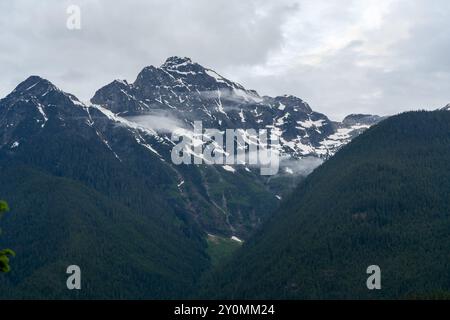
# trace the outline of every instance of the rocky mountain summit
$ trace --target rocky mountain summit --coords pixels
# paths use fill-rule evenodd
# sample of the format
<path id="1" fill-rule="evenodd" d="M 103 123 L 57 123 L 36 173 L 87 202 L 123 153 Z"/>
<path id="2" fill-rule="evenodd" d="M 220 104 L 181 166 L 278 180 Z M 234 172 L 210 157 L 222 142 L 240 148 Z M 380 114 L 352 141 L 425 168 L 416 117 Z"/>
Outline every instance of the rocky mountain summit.
<path id="1" fill-rule="evenodd" d="M 241 85 L 225 78 L 213 70 L 202 66 L 188 58 L 170 57 L 159 67 L 150 66 L 143 69 L 132 84 L 122 80 L 116 80 L 97 91 L 90 102 L 100 105 L 118 115 L 126 117 L 157 114 L 163 112 L 165 116 L 174 118 L 190 127 L 194 121 L 202 121 L 204 127 L 220 129 L 269 129 L 280 138 L 281 153 L 297 159 L 308 156 L 327 158 L 332 155 L 355 135 L 381 120 L 381 117 L 369 115 L 350 115 L 341 123 L 331 121 L 326 115 L 314 111 L 303 99 L 290 95 L 273 97 L 261 96 L 255 91 L 246 89 Z"/>

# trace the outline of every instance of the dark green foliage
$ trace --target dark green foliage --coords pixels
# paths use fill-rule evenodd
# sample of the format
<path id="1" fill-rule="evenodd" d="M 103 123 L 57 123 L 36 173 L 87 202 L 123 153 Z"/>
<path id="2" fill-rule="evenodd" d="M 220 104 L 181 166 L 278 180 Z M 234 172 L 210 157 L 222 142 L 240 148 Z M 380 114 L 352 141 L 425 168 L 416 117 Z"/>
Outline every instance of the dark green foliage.
<path id="1" fill-rule="evenodd" d="M 4 212 L 5 212 L 9 211 L 9 207 L 6 201 L 2 200 L 0 200 L 0 218 L 1 216 Z"/>
<path id="2" fill-rule="evenodd" d="M 446 111 L 430 112 L 410 112 L 387 119 L 355 139 L 301 183 L 292 195 L 255 236 L 244 244 L 227 266 L 218 269 L 206 282 L 201 297 L 238 298 L 338 299 L 359 298 L 447 298 L 450 287 L 450 112 Z M 380 265 L 382 272 L 382 290 L 369 291 L 366 286 L 366 268 L 372 264 Z"/>
<path id="3" fill-rule="evenodd" d="M 133 298 L 180 298 L 186 295 L 195 280 L 209 264 L 206 254 L 206 242 L 202 239 L 187 235 L 186 224 L 165 224 L 163 220 L 158 220 L 151 214 L 145 215 L 117 200 L 113 200 L 95 190 L 70 179 L 53 176 L 26 166 L 1 167 L 3 182 L 0 186 L 0 193 L 6 195 L 15 213 L 3 220 L 6 232 L 1 236 L 4 244 L 15 248 L 18 255 L 14 262 L 14 267 L 7 277 L 0 277 L 0 299 L 35 298 L 39 299 L 110 298 L 118 299 Z M 79 265 L 82 271 L 82 290 L 69 291 L 66 287 L 66 268 L 72 264 Z M 161 210 L 155 206 L 152 210 Z"/>
<path id="4" fill-rule="evenodd" d="M 6 273 L 10 271 L 11 269 L 9 263 L 9 257 L 13 257 L 15 256 L 15 252 L 10 249 L 2 249 L 4 250 L 0 250 L 0 272 Z"/>
<path id="5" fill-rule="evenodd" d="M 2 249 L 4 250 L 0 250 L 0 272 L 1 272 L 5 273 L 10 271 L 11 269 L 9 263 L 9 258 L 15 256 L 15 252 L 10 249 Z M 6 201 L 0 200 L 0 218 L 5 212 L 9 211 L 9 207 Z"/>

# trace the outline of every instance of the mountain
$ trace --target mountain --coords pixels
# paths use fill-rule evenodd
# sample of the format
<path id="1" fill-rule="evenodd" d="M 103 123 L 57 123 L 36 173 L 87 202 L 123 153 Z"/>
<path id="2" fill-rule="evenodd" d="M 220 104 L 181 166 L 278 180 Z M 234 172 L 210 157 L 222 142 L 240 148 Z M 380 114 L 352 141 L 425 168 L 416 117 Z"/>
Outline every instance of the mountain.
<path id="1" fill-rule="evenodd" d="M 189 58 L 169 57 L 159 68 L 152 66 L 144 68 L 133 84 L 123 80 L 116 80 L 97 91 L 90 102 L 100 105 L 118 115 L 129 117 L 164 113 L 165 116 L 176 119 L 187 126 L 192 126 L 194 121 L 203 121 L 203 128 L 230 129 L 268 129 L 280 137 L 281 153 L 297 159 L 308 156 L 323 158 L 329 157 L 358 133 L 381 120 L 380 117 L 367 115 L 353 118 L 340 124 L 332 121 L 323 114 L 313 111 L 305 101 L 291 95 L 273 97 L 261 96 L 255 91 L 246 89 L 241 85 L 225 78 L 213 70 L 203 67 Z"/>
<path id="2" fill-rule="evenodd" d="M 176 166 L 171 163 L 170 152 L 173 145 L 171 140 L 155 131 L 116 115 L 100 106 L 82 103 L 74 96 L 60 90 L 48 81 L 33 75 L 17 86 L 13 92 L 0 101 L 0 164 L 3 182 L 0 193 L 10 204 L 12 213 L 2 221 L 4 229 L 13 231 L 2 234 L 2 241 L 15 249 L 19 257 L 12 272 L 2 280 L 1 298 L 71 298 L 170 298 L 183 297 L 203 271 L 211 266 L 211 259 L 208 255 L 207 231 L 227 238 L 233 235 L 245 237 L 275 208 L 279 201 L 267 188 L 257 174 L 243 170 L 232 172 L 213 166 Z M 63 266 L 79 264 L 85 272 L 87 287 L 80 295 L 75 296 L 65 288 L 65 271 Z M 107 277 L 111 278 L 112 284 L 102 284 Z"/>
<path id="3" fill-rule="evenodd" d="M 2 173 L 0 196 L 9 202 L 12 212 L 2 220 L 2 244 L 15 250 L 17 254 L 12 272 L 0 280 L 1 298 L 185 298 L 201 276 L 227 256 L 265 222 L 299 181 L 315 167 L 358 133 L 373 124 L 364 118 L 352 123 L 337 123 L 314 111 L 302 100 L 293 96 L 263 97 L 185 58 L 171 57 L 159 68 L 145 67 L 133 84 L 117 80 L 97 91 L 90 103 L 85 103 L 39 76 L 30 76 L 0 101 L 0 169 Z M 171 131 L 178 127 L 188 132 L 193 121 L 202 120 L 205 128 L 270 129 L 281 138 L 281 154 L 293 160 L 284 164 L 280 173 L 272 177 L 263 177 L 257 168 L 250 166 L 175 165 L 171 159 L 172 148 Z M 78 294 L 65 289 L 65 268 L 73 263 L 83 269 L 85 288 Z"/>
<path id="4" fill-rule="evenodd" d="M 426 112 L 422 111 L 401 114 L 382 121 L 356 138 L 306 178 L 251 240 L 247 241 L 228 264 L 220 269 L 207 279 L 202 297 L 215 298 L 278 299 L 353 299 L 386 298 L 390 299 L 448 297 L 450 286 L 448 275 L 450 257 L 447 249 L 450 245 L 449 231 L 450 223 L 450 204 L 448 193 L 450 186 L 450 113 L 443 111 Z M 366 269 L 371 265 L 378 265 L 381 269 L 381 290 L 368 290 L 366 286 Z"/>
<path id="5" fill-rule="evenodd" d="M 201 121 L 204 129 L 211 128 L 223 131 L 227 129 L 253 129 L 257 131 L 268 130 L 280 140 L 279 152 L 282 160 L 280 174 L 266 179 L 259 177 L 259 169 L 252 166 L 237 166 L 231 169 L 227 165 L 210 173 L 202 173 L 203 178 L 195 178 L 199 186 L 204 189 L 207 196 L 200 202 L 211 204 L 207 211 L 195 204 L 200 201 L 192 201 L 191 205 L 198 212 L 197 216 L 207 233 L 233 235 L 245 238 L 258 227 L 278 204 L 278 200 L 289 194 L 299 180 L 353 138 L 384 118 L 372 115 L 349 115 L 342 123 L 331 121 L 323 114 L 313 111 L 311 107 L 301 99 L 291 95 L 272 97 L 265 96 L 261 97 L 256 91 L 247 89 L 237 83 L 225 78 L 212 69 L 206 68 L 186 57 L 170 57 L 159 67 L 150 66 L 143 69 L 132 84 L 124 80 L 116 80 L 98 90 L 91 100 L 92 105 L 103 110 L 109 110 L 115 116 L 151 129 L 157 132 L 162 141 L 169 141 L 174 128 L 182 128 L 185 132 L 193 127 L 195 121 Z M 190 153 L 199 158 L 203 158 L 203 154 L 197 154 L 190 149 L 198 140 L 189 135 L 190 143 L 187 147 Z M 258 137 L 249 135 L 248 142 L 256 141 Z M 216 184 L 218 180 L 227 182 L 226 188 L 223 183 Z M 226 153 L 226 148 L 218 148 L 221 152 Z M 159 153 L 166 155 L 170 152 L 165 150 Z M 183 177 L 183 183 L 192 179 Z M 200 172 L 210 169 L 200 167 Z"/>
<path id="6" fill-rule="evenodd" d="M 101 110 L 81 103 L 75 97 L 60 90 L 46 80 L 33 76 L 24 81 L 9 95 L 0 101 L 0 166 L 2 173 L 1 196 L 9 201 L 12 211 L 2 222 L 5 231 L 1 240 L 15 249 L 17 254 L 12 272 L 1 279 L 1 298 L 121 298 L 125 297 L 144 298 L 182 297 L 194 281 L 211 264 L 205 252 L 207 245 L 203 231 L 188 214 L 182 203 L 181 196 L 177 188 L 178 178 L 171 166 L 148 144 L 159 138 L 150 131 L 144 131 Z M 85 286 L 80 293 L 69 292 L 65 286 L 65 268 L 72 264 L 79 265 L 83 271 Z"/>
<path id="7" fill-rule="evenodd" d="M 1 140 L 2 150 L 15 161 L 19 160 L 41 165 L 53 174 L 64 175 L 68 172 L 72 178 L 74 174 L 83 182 L 111 193 L 110 186 L 104 186 L 104 175 L 113 175 L 121 189 L 128 188 L 131 193 L 129 201 L 134 197 L 134 189 L 140 187 L 134 183 L 125 184 L 132 172 L 146 187 L 163 194 L 158 199 L 167 197 L 171 207 L 176 205 L 183 215 L 189 214 L 197 220 L 207 232 L 244 236 L 258 224 L 260 220 L 276 206 L 278 201 L 255 173 L 242 170 L 232 173 L 220 167 L 208 166 L 174 166 L 171 161 L 171 151 L 173 144 L 169 135 L 160 133 L 114 114 L 101 106 L 81 103 L 77 98 L 58 89 L 46 80 L 36 77 L 30 77 L 3 100 L 0 114 Z M 67 154 L 58 149 L 69 147 L 61 145 L 65 140 L 68 144 L 76 142 L 81 150 L 79 155 L 70 154 L 62 159 Z M 107 170 L 98 164 L 102 156 L 110 158 L 113 166 Z M 94 162 L 103 176 L 99 177 L 95 169 L 91 174 L 86 160 Z M 123 178 L 114 174 L 120 166 L 123 172 Z M 52 139 L 58 141 L 56 145 L 49 144 Z M 242 186 L 248 186 L 242 191 L 238 190 Z M 141 203 L 143 199 L 133 199 Z M 76 171 L 71 167 L 76 165 Z M 256 210 L 260 216 L 255 216 Z"/>
<path id="8" fill-rule="evenodd" d="M 261 97 L 256 91 L 246 89 L 241 85 L 225 78 L 213 70 L 194 62 L 190 58 L 170 57 L 159 67 L 150 66 L 143 69 L 138 75 L 134 83 L 129 83 L 125 80 L 115 80 L 97 91 L 91 101 L 92 107 L 111 112 L 113 116 L 151 130 L 158 135 L 161 141 L 168 142 L 175 127 L 190 130 L 195 121 L 201 121 L 204 128 L 213 128 L 222 131 L 229 129 L 253 129 L 258 131 L 267 130 L 279 137 L 280 143 L 279 151 L 282 159 L 280 174 L 267 180 L 259 176 L 259 169 L 251 166 L 237 166 L 231 169 L 227 166 L 215 168 L 207 167 L 199 168 L 195 177 L 181 177 L 178 184 L 195 180 L 195 184 L 200 188 L 196 194 L 206 196 L 201 199 L 192 201 L 189 205 L 197 212 L 196 217 L 208 233 L 234 235 L 245 238 L 265 220 L 278 204 L 278 200 L 290 193 L 299 180 L 353 138 L 383 118 L 371 115 L 349 115 L 342 123 L 331 121 L 323 114 L 313 111 L 307 103 L 295 96 Z M 199 140 L 191 138 L 189 149 Z M 161 155 L 169 155 L 166 145 Z M 190 150 L 197 158 L 202 158 L 202 154 L 196 154 Z M 151 146 L 159 151 L 157 142 Z M 188 190 L 189 197 L 194 193 Z M 249 141 L 257 138 L 250 136 Z M 204 209 L 204 204 L 210 205 Z"/>

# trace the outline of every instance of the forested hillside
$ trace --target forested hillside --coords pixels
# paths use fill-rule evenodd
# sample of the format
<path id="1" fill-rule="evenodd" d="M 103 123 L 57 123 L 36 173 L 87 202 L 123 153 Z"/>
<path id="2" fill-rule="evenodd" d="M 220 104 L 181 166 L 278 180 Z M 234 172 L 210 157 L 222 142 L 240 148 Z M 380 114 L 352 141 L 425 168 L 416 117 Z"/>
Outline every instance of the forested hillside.
<path id="1" fill-rule="evenodd" d="M 232 260 L 206 280 L 201 296 L 212 298 L 337 299 L 360 298 L 405 298 L 445 296 L 450 289 L 450 195 L 450 113 L 446 111 L 429 112 L 411 112 L 392 117 L 371 128 L 342 149 L 332 158 L 312 173 L 255 236 L 243 246 Z M 382 289 L 370 291 L 366 286 L 368 265 L 380 265 Z"/>
<path id="2" fill-rule="evenodd" d="M 182 298 L 192 286 L 194 280 L 208 264 L 208 257 L 200 252 L 203 245 L 202 239 L 184 234 L 180 227 L 182 223 L 164 223 L 149 216 L 141 214 L 118 201 L 114 201 L 96 191 L 70 179 L 53 176 L 25 166 L 1 166 L 2 180 L 0 187 L 0 194 L 9 199 L 11 213 L 2 220 L 2 228 L 1 245 L 13 247 L 17 255 L 11 262 L 11 272 L 0 277 L 1 299 L 17 298 L 84 298 Z M 66 267 L 76 264 L 80 266 L 82 271 L 82 290 L 69 291 L 66 286 Z"/>

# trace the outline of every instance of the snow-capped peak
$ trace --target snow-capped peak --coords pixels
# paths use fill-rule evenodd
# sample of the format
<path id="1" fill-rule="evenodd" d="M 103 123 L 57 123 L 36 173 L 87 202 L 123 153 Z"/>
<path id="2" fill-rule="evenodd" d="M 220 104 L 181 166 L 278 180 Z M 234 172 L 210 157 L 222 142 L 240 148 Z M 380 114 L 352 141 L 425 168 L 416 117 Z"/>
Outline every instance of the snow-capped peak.
<path id="1" fill-rule="evenodd" d="M 175 56 L 167 59 L 160 67 L 148 66 L 141 71 L 134 83 L 128 83 L 116 81 L 97 91 L 91 102 L 101 106 L 115 114 L 125 117 L 154 115 L 157 119 L 160 115 L 183 121 L 186 126 L 200 120 L 208 124 L 210 128 L 256 129 L 271 130 L 280 137 L 280 143 L 285 153 L 294 157 L 317 156 L 325 158 L 337 151 L 339 147 L 346 143 L 361 130 L 377 122 L 379 117 L 368 115 L 357 115 L 348 117 L 346 123 L 334 123 L 323 114 L 315 112 L 304 100 L 292 95 L 271 97 L 267 96 L 262 97 L 256 92 L 228 79 L 212 69 L 204 67 L 188 58 Z"/>

